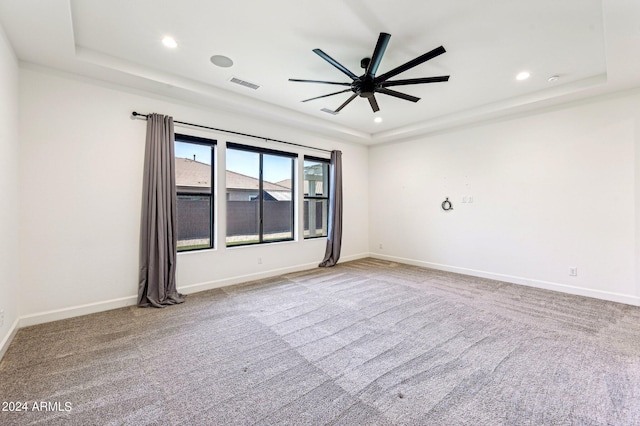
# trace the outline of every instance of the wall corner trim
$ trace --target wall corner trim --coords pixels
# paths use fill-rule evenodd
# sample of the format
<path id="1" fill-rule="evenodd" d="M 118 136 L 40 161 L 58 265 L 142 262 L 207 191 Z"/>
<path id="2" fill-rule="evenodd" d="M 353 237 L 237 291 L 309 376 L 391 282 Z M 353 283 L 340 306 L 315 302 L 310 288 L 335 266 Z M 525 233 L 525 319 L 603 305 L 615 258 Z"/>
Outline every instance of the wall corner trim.
<path id="1" fill-rule="evenodd" d="M 7 334 L 0 343 L 0 364 L 3 358 L 15 336 L 19 328 L 19 318 L 14 321 Z"/>

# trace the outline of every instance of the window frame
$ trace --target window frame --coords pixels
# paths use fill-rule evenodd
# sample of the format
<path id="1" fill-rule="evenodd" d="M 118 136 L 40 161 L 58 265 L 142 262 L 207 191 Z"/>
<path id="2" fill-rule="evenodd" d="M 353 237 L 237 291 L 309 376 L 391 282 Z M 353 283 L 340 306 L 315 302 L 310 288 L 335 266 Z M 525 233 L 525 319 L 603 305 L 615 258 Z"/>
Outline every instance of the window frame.
<path id="1" fill-rule="evenodd" d="M 226 142 L 226 150 L 231 149 L 249 152 L 259 154 L 259 186 L 258 190 L 259 204 L 258 242 L 235 243 L 230 245 L 227 239 L 227 230 L 225 230 L 225 244 L 227 248 L 231 248 L 290 241 L 295 241 L 296 235 L 296 223 L 295 219 L 296 203 L 296 161 L 299 157 L 299 154 L 295 153 L 267 148 L 241 144 L 230 142 Z M 264 241 L 264 180 L 263 176 L 264 166 L 264 154 L 283 157 L 291 159 L 291 213 L 290 217 L 291 223 L 291 237 Z M 228 164 L 225 164 L 225 171 L 227 171 Z M 228 188 L 225 185 L 225 194 Z M 226 203 L 228 202 L 227 197 L 225 196 Z"/>
<path id="2" fill-rule="evenodd" d="M 331 180 L 331 174 L 330 170 L 331 164 L 331 160 L 327 158 L 316 157 L 314 156 L 305 155 L 303 158 L 303 182 L 304 180 L 304 162 L 308 161 L 312 161 L 327 164 L 328 168 L 328 175 L 326 176 L 327 180 L 326 196 L 310 196 L 306 194 L 303 194 L 303 203 L 307 200 L 326 200 L 328 209 L 330 200 Z M 303 239 L 309 240 L 313 239 L 322 238 L 327 238 L 328 235 L 319 235 L 311 236 L 304 235 L 304 228 L 303 231 Z M 327 219 L 327 229 L 328 227 L 328 217 Z M 308 226 L 311 226 L 310 222 Z M 326 233 L 328 234 L 328 228 Z"/>
<path id="3" fill-rule="evenodd" d="M 202 192 L 178 192 L 178 183 L 176 180 L 176 208 L 177 202 L 179 196 L 188 196 L 209 197 L 209 246 L 187 249 L 181 249 L 176 247 L 178 253 L 182 253 L 205 250 L 210 250 L 215 248 L 215 228 L 215 190 L 216 186 L 215 175 L 215 147 L 217 144 L 217 140 L 176 133 L 174 136 L 174 151 L 176 142 L 182 142 L 206 146 L 210 146 L 211 158 L 210 176 L 211 188 L 210 193 Z M 176 158 L 174 152 L 174 159 Z M 176 217 L 177 219 L 177 210 Z"/>

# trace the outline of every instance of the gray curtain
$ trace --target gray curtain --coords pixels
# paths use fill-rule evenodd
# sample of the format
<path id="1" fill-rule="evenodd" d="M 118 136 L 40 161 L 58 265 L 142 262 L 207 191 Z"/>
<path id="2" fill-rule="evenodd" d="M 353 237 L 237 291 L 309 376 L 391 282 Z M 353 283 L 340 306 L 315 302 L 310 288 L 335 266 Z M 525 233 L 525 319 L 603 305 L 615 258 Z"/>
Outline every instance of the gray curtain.
<path id="1" fill-rule="evenodd" d="M 336 265 L 340 257 L 342 233 L 342 213 L 343 207 L 342 184 L 342 152 L 334 150 L 331 154 L 330 181 L 329 218 L 327 244 L 324 259 L 319 265 L 321 267 L 330 267 Z"/>
<path id="2" fill-rule="evenodd" d="M 138 306 L 145 307 L 149 306 L 160 307 L 184 302 L 184 296 L 177 292 L 176 285 L 177 231 L 174 146 L 174 127 L 172 117 L 155 114 L 149 114 L 147 121 L 147 129 L 143 184 L 143 193 L 140 250 L 140 267 L 138 299 Z"/>

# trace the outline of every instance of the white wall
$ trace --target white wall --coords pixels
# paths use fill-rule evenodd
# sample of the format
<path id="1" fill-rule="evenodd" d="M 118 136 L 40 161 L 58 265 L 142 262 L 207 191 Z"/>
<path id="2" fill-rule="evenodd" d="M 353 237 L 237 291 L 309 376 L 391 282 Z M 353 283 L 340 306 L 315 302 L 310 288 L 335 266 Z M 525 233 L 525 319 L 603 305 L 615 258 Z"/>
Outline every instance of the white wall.
<path id="1" fill-rule="evenodd" d="M 132 111 L 144 113 L 155 112 L 171 115 L 177 120 L 265 136 L 328 149 L 343 150 L 345 209 L 343 260 L 364 256 L 368 253 L 367 204 L 367 148 L 325 139 L 293 129 L 227 113 L 175 103 L 149 95 L 77 79 L 33 68 L 22 68 L 20 81 L 22 165 L 21 188 L 23 199 L 21 214 L 23 222 L 22 243 L 22 312 L 24 325 L 132 303 L 137 292 L 139 235 L 142 173 L 146 122 L 129 118 Z M 324 253 L 325 239 L 225 249 L 223 232 L 218 231 L 217 250 L 183 253 L 178 256 L 178 288 L 189 292 L 317 265 Z M 213 138 L 221 143 L 227 141 L 265 145 L 260 141 L 177 127 L 177 132 Z M 217 203 L 216 226 L 223 231 L 225 226 L 225 203 Z M 223 164 L 224 150 L 218 145 L 218 163 Z M 224 189 L 224 174 L 221 167 L 217 174 L 220 184 Z M 287 145 L 271 144 L 271 148 L 292 151 Z M 318 151 L 294 149 L 294 152 L 321 155 Z"/>
<path id="2" fill-rule="evenodd" d="M 6 347 L 4 343 L 9 341 L 11 334 L 15 331 L 19 314 L 19 294 L 20 286 L 19 263 L 19 240 L 18 236 L 19 222 L 19 194 L 18 190 L 19 172 L 18 109 L 18 77 L 19 73 L 17 60 L 1 26 L 0 29 L 0 94 L 0 151 L 0 198 L 2 206 L 0 212 L 0 311 L 4 311 L 3 318 L 0 328 L 0 359 Z"/>
<path id="3" fill-rule="evenodd" d="M 638 262 L 638 231 L 636 209 L 640 195 L 638 188 L 640 96 L 637 92 L 564 107 L 527 116 L 474 126 L 392 145 L 374 147 L 370 151 L 370 250 L 377 256 L 447 270 L 636 304 L 640 304 L 636 270 Z M 453 202 L 454 210 L 446 212 L 440 208 L 446 196 Z M 579 268 L 577 277 L 567 276 L 570 266 Z M 462 203 L 462 196 L 473 196 L 473 203 Z"/>

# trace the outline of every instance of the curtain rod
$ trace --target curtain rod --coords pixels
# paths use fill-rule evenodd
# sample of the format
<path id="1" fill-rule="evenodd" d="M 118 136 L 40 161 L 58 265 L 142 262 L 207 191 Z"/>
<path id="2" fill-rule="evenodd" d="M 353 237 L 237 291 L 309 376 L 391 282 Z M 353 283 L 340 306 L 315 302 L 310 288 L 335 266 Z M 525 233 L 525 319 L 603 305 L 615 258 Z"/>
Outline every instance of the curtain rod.
<path id="1" fill-rule="evenodd" d="M 233 134 L 248 137 L 254 138 L 266 141 L 270 141 L 280 143 L 301 147 L 330 153 L 333 151 L 324 149 L 286 141 L 269 138 L 238 132 L 216 128 L 202 125 L 185 122 L 174 120 L 174 123 L 200 128 Z M 138 113 L 133 110 L 132 115 L 134 117 L 144 117 L 145 121 L 148 117 L 148 115 Z"/>

